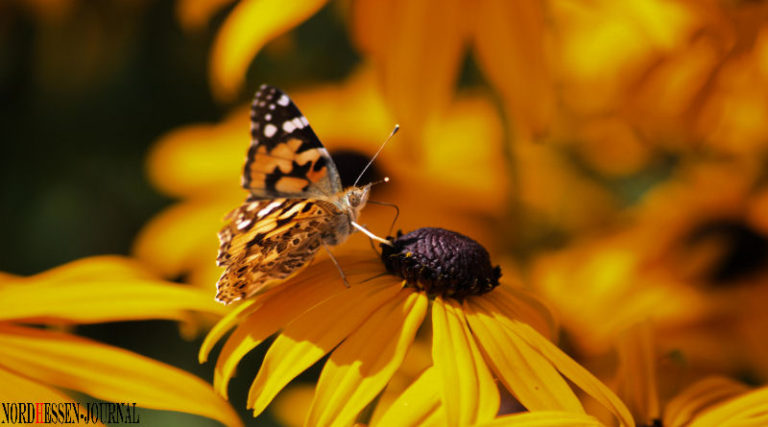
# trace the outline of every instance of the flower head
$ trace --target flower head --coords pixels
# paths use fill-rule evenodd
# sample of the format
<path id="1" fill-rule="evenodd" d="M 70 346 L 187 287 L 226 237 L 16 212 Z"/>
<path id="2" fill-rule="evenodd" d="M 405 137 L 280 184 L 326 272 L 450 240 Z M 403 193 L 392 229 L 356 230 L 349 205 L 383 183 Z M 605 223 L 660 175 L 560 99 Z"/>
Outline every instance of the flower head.
<path id="1" fill-rule="evenodd" d="M 226 396 L 227 384 L 241 358 L 273 333 L 280 332 L 266 355 L 249 393 L 248 405 L 257 416 L 292 379 L 330 352 L 320 375 L 306 423 L 312 425 L 355 422 L 361 411 L 383 390 L 400 367 L 431 306 L 432 333 L 431 356 L 433 366 L 425 374 L 441 408 L 444 423 L 469 424 L 492 420 L 499 410 L 500 399 L 495 377 L 530 411 L 549 410 L 584 413 L 584 408 L 565 377 L 605 406 L 625 425 L 632 425 L 628 412 L 611 391 L 544 337 L 553 335 L 551 318 L 540 302 L 517 288 L 498 282 L 500 270 L 491 266 L 489 255 L 479 244 L 464 236 L 444 229 L 424 228 L 398 237 L 391 248 L 383 250 L 384 263 L 361 254 L 363 247 L 355 248 L 349 243 L 339 249 L 338 259 L 352 287 L 342 286 L 334 265 L 324 258 L 280 287 L 244 302 L 214 328 L 201 349 L 200 360 L 205 361 L 212 346 L 228 329 L 235 327 L 218 357 L 214 387 Z M 407 416 L 398 403 L 389 406 L 381 419 L 401 425 Z M 405 393 L 410 398 L 421 394 Z"/>
<path id="2" fill-rule="evenodd" d="M 501 270 L 499 266 L 492 267 L 488 252 L 474 240 L 455 232 L 439 228 L 420 228 L 407 234 L 398 233 L 398 238 L 392 241 L 392 246 L 381 244 L 382 253 L 381 257 L 387 271 L 405 280 L 406 285 L 424 291 L 428 294 L 459 299 L 471 295 L 479 295 L 489 292 L 499 285 Z"/>

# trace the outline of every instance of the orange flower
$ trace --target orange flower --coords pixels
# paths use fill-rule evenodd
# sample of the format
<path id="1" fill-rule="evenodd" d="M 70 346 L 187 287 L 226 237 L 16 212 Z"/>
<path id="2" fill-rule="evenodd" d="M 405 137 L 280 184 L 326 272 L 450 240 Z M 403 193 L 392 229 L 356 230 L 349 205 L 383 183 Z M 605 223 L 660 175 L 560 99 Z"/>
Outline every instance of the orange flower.
<path id="1" fill-rule="evenodd" d="M 761 183 L 756 165 L 728 162 L 691 164 L 668 182 L 649 193 L 631 217 L 633 222 L 602 237 L 585 240 L 562 251 L 541 256 L 533 268 L 533 282 L 560 314 L 564 328 L 571 333 L 578 348 L 591 354 L 601 353 L 612 346 L 618 332 L 643 319 L 652 319 L 659 344 L 665 349 L 679 351 L 695 365 L 742 372 L 745 367 L 766 375 L 766 346 L 756 336 L 766 318 L 757 302 L 766 294 L 764 258 L 768 253 L 768 230 L 764 216 L 766 189 Z"/>
<path id="2" fill-rule="evenodd" d="M 768 387 L 752 389 L 743 384 L 724 377 L 709 377 L 695 382 L 670 399 L 661 399 L 657 385 L 658 374 L 656 365 L 657 353 L 651 328 L 647 322 L 633 326 L 623 333 L 618 345 L 620 363 L 619 380 L 621 387 L 619 393 L 631 409 L 636 421 L 640 425 L 662 425 L 666 427 L 744 425 L 764 425 L 768 406 Z"/>
<path id="3" fill-rule="evenodd" d="M 26 402 L 32 401 L 73 402 L 61 389 L 73 390 L 100 399 L 115 402 L 135 402 L 142 407 L 191 413 L 215 419 L 227 425 L 241 426 L 238 416 L 226 402 L 215 395 L 208 384 L 191 374 L 140 355 L 49 328 L 64 325 L 147 319 L 186 320 L 191 310 L 220 315 L 224 312 L 207 294 L 198 290 L 157 280 L 133 261 L 118 257 L 94 257 L 79 260 L 27 278 L 3 274 L 0 278 L 0 378 L 3 385 L 0 395 L 1 401 Z"/>

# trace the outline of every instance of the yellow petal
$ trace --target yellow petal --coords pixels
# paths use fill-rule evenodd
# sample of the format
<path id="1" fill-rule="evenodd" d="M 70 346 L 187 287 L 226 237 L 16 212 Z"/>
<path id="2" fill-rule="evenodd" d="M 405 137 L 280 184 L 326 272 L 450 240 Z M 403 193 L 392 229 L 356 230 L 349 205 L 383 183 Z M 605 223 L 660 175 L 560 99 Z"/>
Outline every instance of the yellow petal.
<path id="1" fill-rule="evenodd" d="M 352 423 L 359 412 L 384 388 L 396 369 L 400 366 L 415 335 L 424 318 L 428 304 L 427 296 L 408 289 L 401 289 L 396 297 L 384 305 L 377 311 L 333 352 L 319 378 L 315 396 L 306 424 L 314 426 L 335 425 L 348 425 Z"/>
<path id="2" fill-rule="evenodd" d="M 386 2 L 374 0 L 360 0 L 354 3 L 353 34 L 359 47 L 372 57 L 381 77 L 384 96 L 399 122 L 403 127 L 403 137 L 418 141 L 421 136 L 421 131 L 427 120 L 438 115 L 451 99 L 464 49 L 466 11 L 460 0 L 429 0 L 415 1 L 401 0 Z"/>
<path id="3" fill-rule="evenodd" d="M 600 427 L 604 425 L 590 415 L 580 413 L 553 411 L 537 411 L 533 412 L 506 415 L 498 417 L 492 421 L 480 424 L 481 427 L 504 426 L 535 427 Z"/>
<path id="4" fill-rule="evenodd" d="M 441 394 L 440 390 L 442 383 L 434 368 L 428 368 L 401 394 L 379 420 L 375 420 L 370 424 L 374 427 L 381 426 L 399 426 L 403 427 L 412 426 L 441 426 L 447 424 L 446 414 L 441 401 Z"/>
<path id="5" fill-rule="evenodd" d="M 201 364 L 207 362 L 211 350 L 226 333 L 237 325 L 252 312 L 262 305 L 263 299 L 252 298 L 243 302 L 229 312 L 213 326 L 205 338 L 198 353 L 198 360 Z M 269 294 L 280 291 L 280 289 L 276 289 Z"/>
<path id="6" fill-rule="evenodd" d="M 214 124 L 195 124 L 177 128 L 164 135 L 154 143 L 148 155 L 147 167 L 150 179 L 153 185 L 166 194 L 179 197 L 188 196 L 200 197 L 205 194 L 221 195 L 222 189 L 230 189 L 238 193 L 238 198 L 245 198 L 240 188 L 240 175 L 242 171 L 244 156 L 250 137 L 248 131 L 250 124 L 248 106 L 235 108 L 222 122 Z"/>
<path id="7" fill-rule="evenodd" d="M 466 325 L 462 308 L 457 302 L 436 297 L 432 307 L 433 343 L 433 359 L 435 369 L 442 382 L 440 389 L 449 425 L 468 425 L 492 419 L 498 411 L 500 399 L 495 383 L 469 329 Z"/>
<path id="8" fill-rule="evenodd" d="M 392 277 L 385 277 L 377 283 L 367 283 L 339 293 L 312 308 L 288 325 L 273 343 L 266 355 L 249 392 L 248 407 L 253 410 L 254 417 L 259 415 L 282 389 L 299 374 L 327 354 L 352 332 L 375 311 L 398 293 L 398 286 L 393 286 Z"/>
<path id="9" fill-rule="evenodd" d="M 489 0 L 477 3 L 475 25 L 474 30 L 477 59 L 488 77 L 502 95 L 515 124 L 534 136 L 546 133 L 555 111 L 556 99 L 546 47 L 547 27 L 546 4 L 537 0 Z"/>
<path id="10" fill-rule="evenodd" d="M 97 398 L 115 402 L 135 402 L 142 407 L 192 413 L 218 420 L 227 425 L 241 425 L 239 418 L 226 401 L 217 396 L 206 382 L 187 372 L 131 352 L 67 334 L 0 324 L 0 360 L 2 365 L 17 372 L 22 372 L 29 378 L 55 386 L 75 390 Z"/>
<path id="11" fill-rule="evenodd" d="M 660 412 L 657 392 L 655 354 L 652 329 L 648 322 L 644 322 L 632 327 L 619 338 L 617 347 L 619 358 L 619 376 L 620 380 L 619 393 L 637 421 L 644 425 L 650 425 L 660 417 Z"/>
<path id="12" fill-rule="evenodd" d="M 70 282 L 75 281 L 114 279 L 150 279 L 155 277 L 147 268 L 135 260 L 127 257 L 106 255 L 82 258 L 26 278 L 30 281 Z"/>
<path id="13" fill-rule="evenodd" d="M 196 288 L 155 280 L 130 279 L 126 280 L 113 280 L 107 275 L 103 280 L 79 282 L 40 281 L 8 284 L 0 288 L 0 319 L 10 319 L 35 321 L 55 319 L 59 321 L 85 323 L 149 319 L 163 319 L 186 320 L 189 309 L 219 315 L 226 314 L 226 308 L 213 300 L 213 293 Z"/>
<path id="14" fill-rule="evenodd" d="M 506 328 L 487 311 L 472 302 L 478 298 L 469 298 L 464 305 L 467 319 L 472 330 L 490 365 L 509 391 L 530 411 L 551 410 L 580 413 L 584 412 L 582 405 L 568 384 L 548 360 L 526 342 Z"/>
<path id="15" fill-rule="evenodd" d="M 520 322 L 508 321 L 507 327 L 527 342 L 531 347 L 536 349 L 545 357 L 568 379 L 612 412 L 622 425 L 631 427 L 635 425 L 630 413 L 622 401 L 606 386 L 592 374 L 528 325 Z"/>
<path id="16" fill-rule="evenodd" d="M 213 44 L 210 62 L 211 83 L 214 96 L 218 99 L 224 101 L 231 99 L 242 86 L 247 69 L 254 56 L 271 39 L 291 29 L 311 16 L 323 6 L 327 0 L 295 0 L 288 2 L 277 0 L 245 0 L 236 5 L 222 26 Z"/>
<path id="17" fill-rule="evenodd" d="M 686 425 L 699 414 L 707 409 L 746 392 L 750 389 L 742 383 L 723 377 L 709 377 L 692 384 L 668 403 L 665 408 L 663 422 L 665 426 L 681 426 Z"/>
<path id="18" fill-rule="evenodd" d="M 172 206 L 154 217 L 143 227 L 134 243 L 133 252 L 135 256 L 165 277 L 177 277 L 193 269 L 199 262 L 215 263 L 218 245 L 217 233 L 224 224 L 223 217 L 242 202 L 242 196 L 211 198 L 204 197 L 180 203 Z M 211 284 L 206 284 L 211 286 L 211 293 L 215 292 Z"/>
<path id="19" fill-rule="evenodd" d="M 530 325 L 543 335 L 551 340 L 558 336 L 558 327 L 554 318 L 550 310 L 536 297 L 522 289 L 515 288 L 514 286 L 503 285 L 494 290 L 494 299 L 498 308 L 510 318 L 518 319 Z"/>
<path id="20" fill-rule="evenodd" d="M 26 403 L 43 402 L 59 404 L 76 404 L 69 396 L 55 389 L 33 381 L 7 370 L 0 368 L 0 382 L 3 386 L 0 389 L 0 402 L 11 402 Z M 84 422 L 78 419 L 73 425 L 103 425 L 99 423 L 92 424 L 89 422 Z M 84 406 L 78 407 L 79 413 L 87 416 Z M 38 408 L 34 408 L 35 415 L 37 415 Z M 0 419 L 4 419 L 1 415 Z M 71 415 L 64 415 L 68 417 Z"/>
<path id="21" fill-rule="evenodd" d="M 217 360 L 214 375 L 214 387 L 218 393 L 226 397 L 228 383 L 241 359 L 264 340 L 307 310 L 337 293 L 346 289 L 338 278 L 338 273 L 327 259 L 317 264 L 308 273 L 298 276 L 259 298 L 262 302 L 256 309 L 251 311 L 246 319 L 235 330 L 225 343 Z"/>
<path id="22" fill-rule="evenodd" d="M 303 427 L 305 418 L 308 413 L 314 394 L 314 384 L 308 383 L 300 383 L 288 387 L 279 394 L 270 408 L 269 414 L 275 418 L 279 425 L 286 427 Z"/>
<path id="23" fill-rule="evenodd" d="M 752 426 L 757 427 L 766 425 L 768 410 L 768 387 L 762 387 L 730 400 L 706 411 L 697 417 L 691 422 L 690 427 L 727 426 Z"/>

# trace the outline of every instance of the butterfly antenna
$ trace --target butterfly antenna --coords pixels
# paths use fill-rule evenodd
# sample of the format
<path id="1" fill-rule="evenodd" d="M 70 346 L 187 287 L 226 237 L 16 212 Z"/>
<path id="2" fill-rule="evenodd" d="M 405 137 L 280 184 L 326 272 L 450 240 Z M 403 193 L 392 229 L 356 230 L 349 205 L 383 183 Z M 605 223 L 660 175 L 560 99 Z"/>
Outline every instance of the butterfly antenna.
<path id="1" fill-rule="evenodd" d="M 399 124 L 396 124 L 394 128 L 391 132 L 387 138 L 381 145 L 377 151 L 359 175 L 353 185 L 356 186 L 361 178 L 377 157 L 384 147 L 389 141 L 399 130 Z"/>

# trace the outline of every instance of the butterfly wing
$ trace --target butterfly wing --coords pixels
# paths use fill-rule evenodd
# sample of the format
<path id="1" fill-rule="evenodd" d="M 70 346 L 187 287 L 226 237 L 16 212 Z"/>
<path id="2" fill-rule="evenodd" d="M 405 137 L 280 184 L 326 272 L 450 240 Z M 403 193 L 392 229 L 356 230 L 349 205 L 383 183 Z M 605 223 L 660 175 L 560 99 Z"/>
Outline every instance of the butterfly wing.
<path id="1" fill-rule="evenodd" d="M 217 300 L 226 304 L 263 292 L 286 279 L 297 272 L 311 260 L 320 246 L 325 233 L 332 228 L 332 221 L 338 213 L 333 203 L 310 199 L 276 199 L 266 200 L 251 198 L 241 206 L 228 214 L 227 219 L 231 220 L 219 233 L 220 244 L 217 265 L 227 267 L 217 283 Z"/>
<path id="2" fill-rule="evenodd" d="M 278 89 L 263 84 L 256 93 L 251 106 L 251 131 L 252 141 L 247 156 L 242 178 L 242 186 L 258 198 L 302 198 L 328 196 L 341 192 L 341 184 L 338 172 L 328 152 L 323 146 L 303 115 L 287 95 Z"/>

